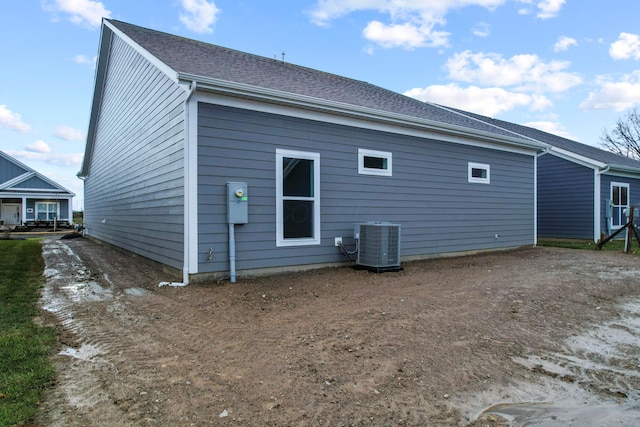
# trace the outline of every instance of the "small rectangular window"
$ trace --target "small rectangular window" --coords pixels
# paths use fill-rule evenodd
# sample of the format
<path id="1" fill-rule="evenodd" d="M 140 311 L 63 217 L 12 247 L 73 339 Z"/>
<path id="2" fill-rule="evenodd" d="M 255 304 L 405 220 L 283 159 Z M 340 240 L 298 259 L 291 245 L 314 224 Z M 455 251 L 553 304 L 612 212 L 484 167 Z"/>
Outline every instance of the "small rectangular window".
<path id="1" fill-rule="evenodd" d="M 469 162 L 468 165 L 468 182 L 477 183 L 481 183 L 490 184 L 490 165 L 486 164 L 482 164 Z"/>
<path id="2" fill-rule="evenodd" d="M 386 152 L 363 149 L 358 149 L 358 173 L 361 174 L 375 175 L 390 176 L 392 175 L 392 153 Z"/>

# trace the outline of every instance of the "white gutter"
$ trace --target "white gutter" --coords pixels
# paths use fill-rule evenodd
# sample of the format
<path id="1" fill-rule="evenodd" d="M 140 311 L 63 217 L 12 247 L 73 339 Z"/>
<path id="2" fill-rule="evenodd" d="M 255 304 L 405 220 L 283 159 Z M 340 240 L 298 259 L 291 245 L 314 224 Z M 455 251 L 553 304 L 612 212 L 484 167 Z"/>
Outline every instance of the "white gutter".
<path id="1" fill-rule="evenodd" d="M 184 101 L 184 192 L 184 223 L 183 272 L 183 284 L 189 284 L 189 277 L 192 258 L 191 253 L 191 248 L 195 246 L 197 255 L 197 243 L 192 242 L 192 236 L 193 228 L 197 225 L 191 221 L 192 211 L 195 207 L 192 200 L 192 188 L 195 184 L 192 180 L 191 170 L 192 168 L 192 158 L 190 123 L 190 113 L 189 111 L 190 101 L 196 90 L 197 84 L 194 79 L 190 84 L 188 93 Z"/>
<path id="2" fill-rule="evenodd" d="M 548 147 L 550 145 L 529 139 L 512 137 L 479 130 L 472 129 L 462 126 L 448 124 L 437 121 L 359 106 L 276 90 L 184 73 L 179 73 L 178 78 L 183 81 L 198 81 L 200 90 L 229 95 L 242 98 L 253 99 L 310 110 L 330 112 L 336 114 L 421 129 L 427 128 L 432 131 L 488 141 L 507 145 L 540 150 Z"/>

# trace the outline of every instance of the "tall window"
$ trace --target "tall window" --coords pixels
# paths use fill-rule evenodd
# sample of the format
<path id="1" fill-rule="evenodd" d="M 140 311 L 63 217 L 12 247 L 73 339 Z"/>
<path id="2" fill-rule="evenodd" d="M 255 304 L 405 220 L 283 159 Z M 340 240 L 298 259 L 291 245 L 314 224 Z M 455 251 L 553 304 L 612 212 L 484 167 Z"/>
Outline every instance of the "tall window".
<path id="1" fill-rule="evenodd" d="M 621 183 L 611 182 L 611 198 L 612 220 L 612 227 L 620 227 L 627 223 L 627 217 L 624 213 L 625 209 L 629 208 L 629 183 Z"/>
<path id="2" fill-rule="evenodd" d="M 36 205 L 36 220 L 54 220 L 57 216 L 57 203 L 37 202 Z"/>
<path id="3" fill-rule="evenodd" d="M 320 244 L 320 194 L 319 183 L 320 157 L 318 153 L 304 152 L 276 149 L 276 196 L 277 200 L 276 213 L 276 246 L 283 246 Z"/>

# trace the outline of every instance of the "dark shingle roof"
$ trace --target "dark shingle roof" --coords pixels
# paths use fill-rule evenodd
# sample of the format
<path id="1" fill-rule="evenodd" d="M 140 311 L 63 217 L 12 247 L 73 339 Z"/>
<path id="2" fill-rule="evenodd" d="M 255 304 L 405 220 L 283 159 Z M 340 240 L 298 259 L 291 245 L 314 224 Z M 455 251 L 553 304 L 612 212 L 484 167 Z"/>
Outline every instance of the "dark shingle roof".
<path id="1" fill-rule="evenodd" d="M 106 20 L 146 50 L 178 73 L 189 74 L 206 78 L 216 79 L 294 94 L 386 112 L 424 119 L 512 138 L 526 140 L 502 129 L 436 105 L 422 102 L 410 97 L 364 82 L 268 58 L 222 47 L 153 30 L 114 20 Z"/>
<path id="2" fill-rule="evenodd" d="M 549 133 L 533 128 L 472 113 L 456 109 L 450 108 L 449 109 L 498 127 L 505 129 L 517 134 L 539 141 L 570 152 L 611 166 L 619 166 L 631 168 L 640 169 L 640 162 L 631 158 L 613 153 L 599 148 L 581 143 Z"/>

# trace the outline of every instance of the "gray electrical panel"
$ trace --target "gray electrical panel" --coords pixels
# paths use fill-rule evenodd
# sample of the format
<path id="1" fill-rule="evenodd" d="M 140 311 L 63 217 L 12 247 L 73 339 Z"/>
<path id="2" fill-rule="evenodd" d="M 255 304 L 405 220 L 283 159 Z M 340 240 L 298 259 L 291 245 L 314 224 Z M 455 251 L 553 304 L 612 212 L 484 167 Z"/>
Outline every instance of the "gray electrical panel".
<path id="1" fill-rule="evenodd" d="M 247 183 L 243 182 L 227 182 L 227 208 L 228 224 L 244 224 L 248 223 L 248 190 Z"/>

